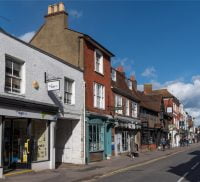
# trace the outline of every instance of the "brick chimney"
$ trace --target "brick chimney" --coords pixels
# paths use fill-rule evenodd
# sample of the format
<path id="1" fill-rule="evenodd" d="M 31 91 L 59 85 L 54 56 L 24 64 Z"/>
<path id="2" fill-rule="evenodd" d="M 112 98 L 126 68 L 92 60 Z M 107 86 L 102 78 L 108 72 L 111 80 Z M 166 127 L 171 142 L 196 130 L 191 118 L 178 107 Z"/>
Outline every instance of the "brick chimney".
<path id="1" fill-rule="evenodd" d="M 64 3 L 60 2 L 61 3 L 50 5 L 48 7 L 48 12 L 46 16 L 45 15 L 46 21 L 47 24 L 51 24 L 53 26 L 58 26 L 62 28 L 67 28 L 68 26 L 68 15 L 66 11 L 65 12 L 65 8 Z"/>
<path id="2" fill-rule="evenodd" d="M 148 94 L 152 93 L 152 84 L 144 84 L 144 94 Z"/>
<path id="3" fill-rule="evenodd" d="M 134 75 L 131 75 L 130 78 L 131 82 L 132 80 L 133 90 L 134 88 L 137 92 L 137 82 Z"/>

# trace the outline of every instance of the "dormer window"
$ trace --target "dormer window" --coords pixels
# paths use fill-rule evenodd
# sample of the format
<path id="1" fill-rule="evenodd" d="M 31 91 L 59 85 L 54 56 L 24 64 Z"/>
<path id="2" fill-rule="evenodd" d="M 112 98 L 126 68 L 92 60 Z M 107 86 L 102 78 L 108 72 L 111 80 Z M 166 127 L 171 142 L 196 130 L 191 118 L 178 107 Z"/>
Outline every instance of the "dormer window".
<path id="1" fill-rule="evenodd" d="M 132 81 L 128 79 L 126 81 L 129 89 L 132 90 Z"/>
<path id="2" fill-rule="evenodd" d="M 113 81 L 116 81 L 116 72 L 113 68 L 112 70 L 111 75 Z"/>
<path id="3" fill-rule="evenodd" d="M 102 53 L 98 50 L 95 50 L 95 54 L 94 58 L 95 62 L 94 65 L 95 63 L 95 71 L 99 73 L 103 74 L 103 57 Z"/>

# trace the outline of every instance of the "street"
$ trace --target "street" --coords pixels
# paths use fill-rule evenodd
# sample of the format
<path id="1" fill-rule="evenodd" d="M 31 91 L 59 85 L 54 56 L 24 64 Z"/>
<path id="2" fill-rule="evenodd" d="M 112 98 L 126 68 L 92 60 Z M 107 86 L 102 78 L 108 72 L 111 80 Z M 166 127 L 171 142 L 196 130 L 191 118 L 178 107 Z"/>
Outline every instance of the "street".
<path id="1" fill-rule="evenodd" d="M 127 171 L 120 173 L 107 177 L 98 180 L 96 181 L 103 182 L 112 182 L 110 181 L 118 182 L 122 182 L 120 181 L 127 182 L 170 182 L 177 182 L 186 181 L 195 182 L 200 181 L 200 172 L 199 174 L 200 168 L 200 148 L 198 147 L 197 147 L 190 150 L 173 155 L 161 160 L 145 165 L 127 170 Z"/>

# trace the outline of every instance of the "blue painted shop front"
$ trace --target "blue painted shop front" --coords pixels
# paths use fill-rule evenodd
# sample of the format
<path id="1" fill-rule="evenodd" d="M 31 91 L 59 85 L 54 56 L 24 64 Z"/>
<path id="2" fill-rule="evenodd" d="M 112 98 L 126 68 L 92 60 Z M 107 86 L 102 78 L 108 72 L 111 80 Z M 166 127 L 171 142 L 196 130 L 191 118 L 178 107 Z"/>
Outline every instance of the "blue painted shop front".
<path id="1" fill-rule="evenodd" d="M 111 133 L 112 123 L 110 119 L 108 117 L 89 114 L 87 115 L 86 116 L 86 163 L 104 160 L 110 157 L 112 153 L 111 144 Z"/>

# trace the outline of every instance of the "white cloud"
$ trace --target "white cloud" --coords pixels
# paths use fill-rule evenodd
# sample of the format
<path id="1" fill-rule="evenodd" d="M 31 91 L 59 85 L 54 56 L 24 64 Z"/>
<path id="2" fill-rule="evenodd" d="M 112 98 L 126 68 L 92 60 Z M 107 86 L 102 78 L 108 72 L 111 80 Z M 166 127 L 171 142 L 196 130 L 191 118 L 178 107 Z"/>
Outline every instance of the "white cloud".
<path id="1" fill-rule="evenodd" d="M 136 73 L 134 69 L 134 60 L 127 57 L 123 57 L 125 58 L 114 58 L 112 62 L 112 66 L 116 68 L 116 67 L 121 66 L 123 66 L 125 72 L 129 74 L 127 74 L 128 77 L 132 75 L 136 75 Z"/>
<path id="2" fill-rule="evenodd" d="M 83 14 L 82 11 L 79 11 L 77 10 L 72 9 L 68 11 L 69 15 L 72 17 L 79 19 L 81 17 L 82 17 Z"/>
<path id="3" fill-rule="evenodd" d="M 153 66 L 151 67 L 146 68 L 142 74 L 141 75 L 145 77 L 156 77 L 156 71 L 154 67 Z"/>
<path id="4" fill-rule="evenodd" d="M 29 42 L 35 34 L 35 31 L 31 31 L 33 32 L 28 32 L 20 36 L 19 35 L 19 39 L 20 39 L 26 42 Z"/>
<path id="5" fill-rule="evenodd" d="M 154 80 L 152 80 L 149 82 L 153 84 L 153 89 L 167 88 L 168 90 L 169 91 L 183 103 L 185 110 L 191 115 L 196 118 L 196 124 L 200 125 L 200 75 L 197 75 L 192 77 L 191 81 L 186 83 L 182 78 L 172 81 L 168 81 L 164 83 L 160 83 Z M 143 90 L 143 85 L 138 85 L 139 90 Z"/>

